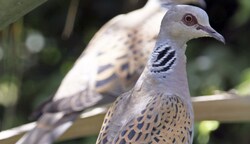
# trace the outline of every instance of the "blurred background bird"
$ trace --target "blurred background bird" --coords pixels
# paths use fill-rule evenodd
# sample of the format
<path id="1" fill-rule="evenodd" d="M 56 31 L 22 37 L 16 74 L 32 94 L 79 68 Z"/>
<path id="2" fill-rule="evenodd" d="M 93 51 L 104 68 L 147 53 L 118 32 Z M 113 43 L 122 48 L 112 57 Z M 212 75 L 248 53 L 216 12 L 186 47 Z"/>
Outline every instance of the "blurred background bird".
<path id="1" fill-rule="evenodd" d="M 35 128 L 18 141 L 17 144 L 36 143 L 51 143 L 67 130 L 71 126 L 73 122 L 79 115 L 84 110 L 95 106 L 107 104 L 113 102 L 117 96 L 133 87 L 136 81 L 144 68 L 145 64 L 152 49 L 158 34 L 161 20 L 166 11 L 160 5 L 179 3 L 186 3 L 191 2 L 205 6 L 205 2 L 201 0 L 150 0 L 143 8 L 124 15 L 117 16 L 104 25 L 95 35 L 88 45 L 86 49 L 63 80 L 57 91 L 53 97 L 44 103 L 39 108 L 38 112 L 34 113 L 35 117 L 40 117 Z"/>

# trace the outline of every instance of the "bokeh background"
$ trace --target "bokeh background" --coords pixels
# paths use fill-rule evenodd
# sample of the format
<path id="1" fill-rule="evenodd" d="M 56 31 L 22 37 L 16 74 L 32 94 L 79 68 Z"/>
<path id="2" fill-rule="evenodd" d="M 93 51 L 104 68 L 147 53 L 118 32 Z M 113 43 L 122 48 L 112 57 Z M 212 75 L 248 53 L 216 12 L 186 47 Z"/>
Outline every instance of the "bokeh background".
<path id="1" fill-rule="evenodd" d="M 54 0 L 47 2 L 34 10 L 16 22 L 0 32 L 0 131 L 4 130 L 30 122 L 28 118 L 32 111 L 43 101 L 55 93 L 62 79 L 72 66 L 97 30 L 106 22 L 116 15 L 128 12 L 141 7 L 145 4 L 146 0 Z M 191 95 L 195 96 L 213 94 L 216 90 L 227 91 L 235 88 L 241 94 L 245 95 L 250 94 L 250 0 L 207 0 L 207 6 L 206 10 L 210 18 L 211 25 L 226 38 L 227 44 L 224 45 L 212 39 L 206 38 L 199 39 L 189 42 L 187 53 L 188 59 L 188 73 Z M 197 123 L 196 122 L 194 144 L 250 144 L 250 123 L 220 123 L 216 121 L 205 121 Z M 95 143 L 96 136 L 81 138 L 58 143 L 59 144 L 76 144 L 81 143 L 90 144 Z M 77 10 L 75 20 L 73 13 Z"/>

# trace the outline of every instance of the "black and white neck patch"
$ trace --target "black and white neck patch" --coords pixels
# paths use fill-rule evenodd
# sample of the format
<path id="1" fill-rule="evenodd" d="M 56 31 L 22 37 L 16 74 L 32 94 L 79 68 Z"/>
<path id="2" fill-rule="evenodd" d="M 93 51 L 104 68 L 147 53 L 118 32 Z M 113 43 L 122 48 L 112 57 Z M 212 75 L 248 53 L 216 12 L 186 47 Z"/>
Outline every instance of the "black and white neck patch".
<path id="1" fill-rule="evenodd" d="M 162 45 L 158 46 L 160 47 L 155 48 L 154 52 L 153 50 L 152 61 L 150 62 L 152 62 L 150 71 L 154 73 L 165 73 L 169 71 L 175 63 L 176 61 L 176 51 L 170 46 L 166 44 Z"/>

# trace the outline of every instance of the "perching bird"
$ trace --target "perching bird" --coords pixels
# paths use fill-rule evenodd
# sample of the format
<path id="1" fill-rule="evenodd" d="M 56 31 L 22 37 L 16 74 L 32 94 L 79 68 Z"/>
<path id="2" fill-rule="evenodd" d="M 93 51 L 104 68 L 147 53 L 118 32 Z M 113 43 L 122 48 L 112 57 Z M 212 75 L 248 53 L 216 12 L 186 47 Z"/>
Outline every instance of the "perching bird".
<path id="1" fill-rule="evenodd" d="M 17 144 L 44 144 L 44 143 L 48 144 L 53 142 L 71 126 L 73 122 L 79 115 L 85 109 L 113 102 L 119 95 L 133 87 L 143 70 L 149 55 L 152 50 L 156 38 L 159 31 L 160 22 L 166 10 L 167 9 L 161 9 L 161 4 L 176 3 L 186 3 L 191 2 L 203 5 L 205 4 L 203 0 L 149 0 L 147 4 L 141 9 L 124 15 L 120 15 L 114 18 L 102 27 L 93 38 L 79 59 L 78 59 L 73 67 L 63 80 L 58 90 L 52 99 L 43 105 L 43 109 L 37 113 L 41 116 L 37 123 L 37 125 L 34 129 L 19 140 Z"/>
<path id="2" fill-rule="evenodd" d="M 178 5 L 171 7 L 162 20 L 160 31 L 157 41 L 150 58 L 141 76 L 132 90 L 119 96 L 110 108 L 105 118 L 96 144 L 192 144 L 194 116 L 189 91 L 186 70 L 186 55 L 185 57 L 186 43 L 192 39 L 202 37 L 212 37 L 224 43 L 224 38 L 211 27 L 206 12 L 199 8 L 193 6 L 183 5 Z"/>

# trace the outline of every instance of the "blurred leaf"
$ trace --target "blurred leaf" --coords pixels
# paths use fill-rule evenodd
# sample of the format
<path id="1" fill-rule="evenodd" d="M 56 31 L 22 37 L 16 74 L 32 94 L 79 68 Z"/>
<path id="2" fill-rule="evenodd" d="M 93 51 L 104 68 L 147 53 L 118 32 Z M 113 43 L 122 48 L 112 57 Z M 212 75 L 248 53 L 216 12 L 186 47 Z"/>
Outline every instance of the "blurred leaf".
<path id="1" fill-rule="evenodd" d="M 219 122 L 217 121 L 203 121 L 201 122 L 200 122 L 198 130 L 199 131 L 198 140 L 200 144 L 207 144 L 209 142 L 210 134 L 213 131 L 217 129 L 218 129 L 219 125 Z"/>
<path id="2" fill-rule="evenodd" d="M 234 16 L 232 20 L 233 25 L 236 27 L 242 26 L 244 24 L 250 19 L 250 1 L 248 0 L 238 0 L 238 1 L 240 5 L 237 12 Z"/>
<path id="3" fill-rule="evenodd" d="M 1 18 L 0 25 L 0 29 L 2 29 L 11 23 L 12 23 L 29 12 L 43 3 L 47 1 L 47 0 L 12 0 L 5 1 L 7 0 L 1 0 L 0 3 L 0 20 Z"/>
<path id="4" fill-rule="evenodd" d="M 215 130 L 218 129 L 219 125 L 219 122 L 217 121 L 202 121 L 199 125 L 199 130 L 200 134 L 201 134 L 205 135 L 210 133 L 210 132 Z"/>
<path id="5" fill-rule="evenodd" d="M 51 65 L 52 66 L 56 64 L 60 61 L 62 57 L 61 53 L 57 47 L 48 47 L 44 48 L 41 52 L 41 58 L 42 62 L 48 65 Z"/>
<path id="6" fill-rule="evenodd" d="M 243 72 L 241 80 L 241 82 L 238 86 L 237 85 L 235 89 L 239 92 L 239 94 L 243 95 L 247 95 L 250 94 L 250 68 L 248 69 L 247 69 Z"/>
<path id="7" fill-rule="evenodd" d="M 17 84 L 12 81 L 11 82 L 5 81 L 6 82 L 1 82 L 0 85 L 0 104 L 1 104 L 6 107 L 12 106 L 16 104 L 18 97 L 18 88 Z"/>

